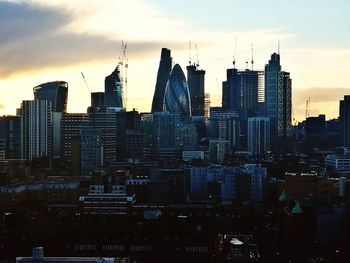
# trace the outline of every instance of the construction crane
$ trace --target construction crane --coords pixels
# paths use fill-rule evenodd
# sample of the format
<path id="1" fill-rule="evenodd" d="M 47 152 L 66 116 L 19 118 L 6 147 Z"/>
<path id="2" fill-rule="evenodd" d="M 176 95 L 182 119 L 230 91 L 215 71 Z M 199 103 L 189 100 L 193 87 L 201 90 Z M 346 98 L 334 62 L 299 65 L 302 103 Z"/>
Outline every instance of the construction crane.
<path id="1" fill-rule="evenodd" d="M 235 69 L 236 63 L 236 56 L 237 42 L 237 35 L 235 38 L 234 51 L 233 60 L 232 64 L 233 62 L 233 66 Z"/>
<path id="2" fill-rule="evenodd" d="M 196 54 L 196 61 L 197 59 L 196 64 L 197 69 L 199 67 L 199 63 L 198 50 L 197 44 L 195 44 Z"/>
<path id="3" fill-rule="evenodd" d="M 254 64 L 254 57 L 253 48 L 253 44 L 251 44 L 251 53 L 252 57 L 251 62 L 251 69 L 253 72 Z"/>
<path id="4" fill-rule="evenodd" d="M 91 92 L 88 85 L 85 77 L 83 73 L 84 72 L 80 72 L 86 87 L 90 94 Z"/>
<path id="5" fill-rule="evenodd" d="M 311 100 L 309 96 L 308 99 L 306 101 L 305 115 L 305 119 L 307 119 L 309 117 Z"/>
<path id="6" fill-rule="evenodd" d="M 192 44 L 190 40 L 189 45 L 189 65 L 193 64 L 192 63 L 192 52 L 191 54 Z"/>
<path id="7" fill-rule="evenodd" d="M 127 43 L 123 41 L 122 42 L 122 57 L 119 57 L 119 62 L 121 77 L 122 91 L 122 95 L 124 102 L 124 108 L 127 109 L 127 92 L 128 80 L 127 76 L 128 66 L 128 60 L 126 56 Z"/>

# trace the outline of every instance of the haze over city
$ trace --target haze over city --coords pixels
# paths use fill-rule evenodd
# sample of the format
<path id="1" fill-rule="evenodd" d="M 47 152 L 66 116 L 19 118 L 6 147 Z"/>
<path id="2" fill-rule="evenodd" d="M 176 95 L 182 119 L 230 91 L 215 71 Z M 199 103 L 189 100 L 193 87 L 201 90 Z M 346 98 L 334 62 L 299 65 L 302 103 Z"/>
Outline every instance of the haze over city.
<path id="1" fill-rule="evenodd" d="M 56 80 L 63 80 L 69 83 L 69 91 L 68 112 L 85 112 L 90 102 L 90 95 L 81 76 L 83 71 L 91 91 L 103 91 L 104 78 L 113 71 L 118 62 L 118 57 L 122 55 L 121 40 L 128 42 L 127 55 L 129 59 L 128 84 L 128 109 L 136 108 L 140 111 L 150 111 L 154 90 L 159 59 L 159 50 L 163 47 L 171 48 L 174 61 L 184 67 L 188 64 L 190 54 L 188 44 L 192 40 L 192 61 L 198 60 L 194 45 L 198 45 L 198 56 L 200 67 L 206 70 L 206 91 L 211 94 L 212 105 L 221 105 L 221 83 L 225 77 L 226 69 L 232 67 L 235 40 L 237 36 L 236 61 L 237 68 L 246 69 L 246 61 L 251 61 L 251 44 L 254 45 L 254 69 L 263 69 L 271 53 L 277 52 L 279 39 L 282 69 L 289 71 L 293 80 L 293 109 L 296 120 L 304 120 L 306 98 L 311 97 L 310 116 L 315 116 L 321 113 L 326 114 L 328 120 L 339 115 L 339 101 L 344 95 L 350 93 L 348 70 L 350 66 L 350 38 L 347 33 L 350 23 L 347 17 L 350 5 L 347 1 L 299 1 L 276 3 L 276 1 L 251 1 L 247 2 L 235 1 L 111 1 L 67 1 L 63 0 L 51 2 L 36 0 L 27 1 L 0 1 L 0 32 L 1 38 L 0 57 L 3 62 L 0 67 L 0 114 L 13 114 L 23 99 L 32 99 L 32 88 L 40 83 Z"/>

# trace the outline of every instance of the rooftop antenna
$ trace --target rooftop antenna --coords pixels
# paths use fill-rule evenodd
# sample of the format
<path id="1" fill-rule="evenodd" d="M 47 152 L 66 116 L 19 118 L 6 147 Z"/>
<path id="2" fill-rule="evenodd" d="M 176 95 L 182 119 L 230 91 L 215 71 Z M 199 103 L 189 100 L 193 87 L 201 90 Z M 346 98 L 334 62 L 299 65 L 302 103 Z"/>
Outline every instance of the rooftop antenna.
<path id="1" fill-rule="evenodd" d="M 253 44 L 251 44 L 251 53 L 252 57 L 251 64 L 251 69 L 253 72 L 254 64 L 254 55 L 253 48 Z"/>
<path id="2" fill-rule="evenodd" d="M 197 44 L 195 44 L 196 53 L 196 57 L 197 61 L 196 66 L 199 67 L 199 63 L 198 52 Z"/>
<path id="3" fill-rule="evenodd" d="M 237 35 L 235 38 L 234 50 L 233 63 L 232 61 L 234 69 L 237 67 L 235 67 L 236 65 L 236 56 L 237 42 Z"/>
<path id="4" fill-rule="evenodd" d="M 278 38 L 278 56 L 280 53 L 280 40 Z"/>
<path id="5" fill-rule="evenodd" d="M 192 45 L 191 44 L 191 40 L 189 43 L 189 65 L 193 64 L 192 63 L 191 47 Z"/>
<path id="6" fill-rule="evenodd" d="M 245 61 L 246 65 L 246 69 L 248 70 L 248 61 Z"/>

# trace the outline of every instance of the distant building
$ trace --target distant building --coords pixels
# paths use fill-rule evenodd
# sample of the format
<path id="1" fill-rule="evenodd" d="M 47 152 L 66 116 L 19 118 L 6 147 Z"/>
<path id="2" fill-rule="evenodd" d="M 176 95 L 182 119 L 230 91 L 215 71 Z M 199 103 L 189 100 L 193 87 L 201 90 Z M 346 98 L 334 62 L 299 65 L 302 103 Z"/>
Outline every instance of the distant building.
<path id="1" fill-rule="evenodd" d="M 251 117 L 253 118 L 248 118 L 248 152 L 251 152 L 251 154 L 256 155 L 263 155 L 267 153 L 270 149 L 270 122 L 268 118 L 258 117 Z"/>
<path id="2" fill-rule="evenodd" d="M 173 68 L 169 76 L 168 82 L 167 82 L 164 96 L 163 107 L 163 111 L 168 112 L 174 114 L 180 114 L 181 117 L 187 116 L 191 116 L 191 101 L 190 96 L 189 89 L 184 73 L 179 64 L 176 64 Z"/>
<path id="3" fill-rule="evenodd" d="M 295 174 L 289 173 L 285 175 L 284 180 L 278 181 L 278 190 L 280 194 L 284 190 L 289 195 L 294 198 L 309 197 L 313 197 L 319 200 L 329 200 L 333 197 L 338 196 L 338 191 L 335 186 L 335 180 L 329 178 L 318 176 L 314 174 Z"/>
<path id="4" fill-rule="evenodd" d="M 96 128 L 82 127 L 80 133 L 80 145 L 81 155 L 80 153 L 81 159 L 81 175 L 86 176 L 91 176 L 92 172 L 101 170 L 103 166 L 103 149 L 101 139 L 101 130 Z"/>
<path id="5" fill-rule="evenodd" d="M 55 82 L 50 82 L 39 85 L 33 88 L 34 96 L 34 100 L 46 100 L 50 102 L 51 102 L 51 110 L 54 112 L 65 112 L 67 111 L 68 89 L 68 83 L 64 81 L 53 81 Z"/>
<path id="6" fill-rule="evenodd" d="M 0 119 L 0 160 L 7 159 L 21 159 L 21 118 L 18 116 L 2 116 Z"/>
<path id="7" fill-rule="evenodd" d="M 350 173 L 350 156 L 348 155 L 327 155 L 325 158 L 325 163 L 326 167 L 332 168 L 336 170 L 337 171 L 349 171 Z"/>
<path id="8" fill-rule="evenodd" d="M 182 154 L 182 158 L 183 160 L 188 161 L 194 159 L 204 159 L 204 151 L 183 151 Z"/>
<path id="9" fill-rule="evenodd" d="M 106 193 L 103 185 L 90 185 L 90 189 L 88 195 L 82 196 L 80 198 L 81 205 L 85 214 L 94 215 L 126 216 L 128 213 L 128 207 L 132 205 L 135 201 L 135 195 L 128 195 L 126 192 L 126 186 L 122 185 L 113 185 L 111 193 Z"/>
<path id="10" fill-rule="evenodd" d="M 91 95 L 91 107 L 103 107 L 104 105 L 104 92 L 92 92 Z"/>
<path id="11" fill-rule="evenodd" d="M 90 107 L 88 110 L 89 127 L 96 128 L 101 130 L 101 139 L 103 150 L 104 166 L 111 168 L 115 164 L 117 160 L 122 160 L 125 155 L 126 144 L 125 139 L 126 135 L 125 120 L 125 113 L 124 109 L 115 107 L 111 107 L 95 108 Z"/>
<path id="12" fill-rule="evenodd" d="M 187 80 L 190 93 L 191 103 L 191 108 L 192 116 L 204 116 L 205 114 L 205 71 L 203 70 L 199 70 L 195 64 L 194 64 L 187 66 Z"/>
<path id="13" fill-rule="evenodd" d="M 291 136 L 291 118 L 292 114 L 291 110 L 292 102 L 292 81 L 290 77 L 290 73 L 282 71 L 280 63 L 280 54 L 273 53 L 268 63 L 265 67 L 265 117 L 270 118 L 271 135 L 273 139 L 278 138 L 285 139 Z"/>
<path id="14" fill-rule="evenodd" d="M 236 167 L 215 166 L 201 167 L 192 167 L 187 169 L 186 182 L 189 198 L 195 200 L 209 200 L 217 198 L 222 202 L 227 203 L 237 200 L 246 201 L 250 200 L 255 201 L 262 201 L 263 197 L 263 191 L 264 181 L 267 174 L 267 170 L 257 165 L 247 165 Z"/>
<path id="15" fill-rule="evenodd" d="M 21 105 L 21 148 L 22 152 L 21 157 L 27 160 L 32 160 L 33 158 L 37 158 L 45 156 L 52 156 L 52 117 L 51 102 L 46 100 L 24 100 Z"/>
<path id="16" fill-rule="evenodd" d="M 180 132 L 181 140 L 181 146 L 183 150 L 192 150 L 192 151 L 197 149 L 197 133 L 195 125 L 191 124 L 183 124 L 182 123 Z"/>
<path id="17" fill-rule="evenodd" d="M 65 113 L 62 115 L 60 129 L 61 129 L 60 134 L 61 139 L 60 141 L 61 145 L 60 150 L 61 148 L 61 158 L 67 162 L 70 162 L 71 158 L 72 146 L 72 142 L 73 138 L 78 137 L 80 136 L 80 132 L 81 128 L 87 126 L 89 121 L 88 114 L 86 113 Z"/>
<path id="18" fill-rule="evenodd" d="M 165 91 L 167 82 L 171 71 L 172 65 L 172 63 L 171 50 L 170 50 L 166 48 L 162 48 L 160 61 L 157 75 L 157 79 L 153 99 L 151 113 L 158 112 L 162 112 L 163 110 L 163 104 Z"/>
<path id="19" fill-rule="evenodd" d="M 350 95 L 346 95 L 343 100 L 340 101 L 339 110 L 340 131 L 341 145 L 344 146 L 349 147 L 350 145 Z"/>
<path id="20" fill-rule="evenodd" d="M 229 142 L 230 141 L 219 138 L 220 139 L 215 139 L 209 140 L 209 154 L 210 160 L 211 162 L 220 164 L 224 162 L 225 158 L 225 157 L 229 152 Z"/>
<path id="21" fill-rule="evenodd" d="M 104 102 L 104 106 L 107 107 L 111 107 L 124 108 L 123 95 L 123 90 L 121 79 L 119 66 L 117 66 L 113 72 L 105 78 L 105 83 Z"/>

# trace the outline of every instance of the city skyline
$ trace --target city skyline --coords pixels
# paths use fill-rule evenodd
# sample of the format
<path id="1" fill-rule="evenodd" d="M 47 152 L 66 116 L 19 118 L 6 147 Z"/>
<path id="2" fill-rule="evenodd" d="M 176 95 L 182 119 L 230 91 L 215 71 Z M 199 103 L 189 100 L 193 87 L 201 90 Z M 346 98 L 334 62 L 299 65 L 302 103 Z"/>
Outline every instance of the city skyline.
<path id="1" fill-rule="evenodd" d="M 254 69 L 261 70 L 268 61 L 270 54 L 277 51 L 278 39 L 282 45 L 280 49 L 282 69 L 290 72 L 293 80 L 293 111 L 297 120 L 304 120 L 305 104 L 306 98 L 311 97 L 310 117 L 323 113 L 327 115 L 327 119 L 337 117 L 339 113 L 339 99 L 350 92 L 346 70 L 349 66 L 350 51 L 347 47 L 350 40 L 345 34 L 349 21 L 345 18 L 349 5 L 344 1 L 321 3 L 313 1 L 306 3 L 283 3 L 280 8 L 281 12 L 269 17 L 269 9 L 274 5 L 274 1 L 268 1 L 263 5 L 257 1 L 252 1 L 256 8 L 249 8 L 247 4 L 224 1 L 220 4 L 208 3 L 200 5 L 193 3 L 186 3 L 187 10 L 183 13 L 180 7 L 186 5 L 181 1 L 176 4 L 166 1 L 130 1 L 126 3 L 119 1 L 90 1 L 86 4 L 73 3 L 63 0 L 51 3 L 36 0 L 27 2 L 15 1 L 0 1 L 0 19 L 7 19 L 0 29 L 3 43 L 0 49 L 0 58 L 7 62 L 0 66 L 0 114 L 14 114 L 21 101 L 33 98 L 32 88 L 47 81 L 63 80 L 69 82 L 68 112 L 85 112 L 90 103 L 90 93 L 86 88 L 80 72 L 84 73 L 91 92 L 103 91 L 103 80 L 118 63 L 118 56 L 122 55 L 121 39 L 127 40 L 128 44 L 127 55 L 129 59 L 128 111 L 135 107 L 140 111 L 150 112 L 159 61 L 159 50 L 163 47 L 171 48 L 174 63 L 179 63 L 183 68 L 187 67 L 190 54 L 188 44 L 192 40 L 192 61 L 197 61 L 197 54 L 193 43 L 198 43 L 198 56 L 200 67 L 206 71 L 206 92 L 211 93 L 212 106 L 220 105 L 221 97 L 221 85 L 227 68 L 231 68 L 234 52 L 234 38 L 238 37 L 236 56 L 236 68 L 245 69 L 245 61 L 251 61 L 251 44 L 254 44 Z M 231 8 L 241 14 L 246 13 L 249 19 L 240 18 L 228 12 Z M 294 19 L 290 13 L 283 10 L 298 11 L 298 17 Z M 210 13 L 212 19 L 206 19 Z M 17 93 L 12 90 L 20 88 Z M 219 88 L 215 85 L 218 79 Z"/>

